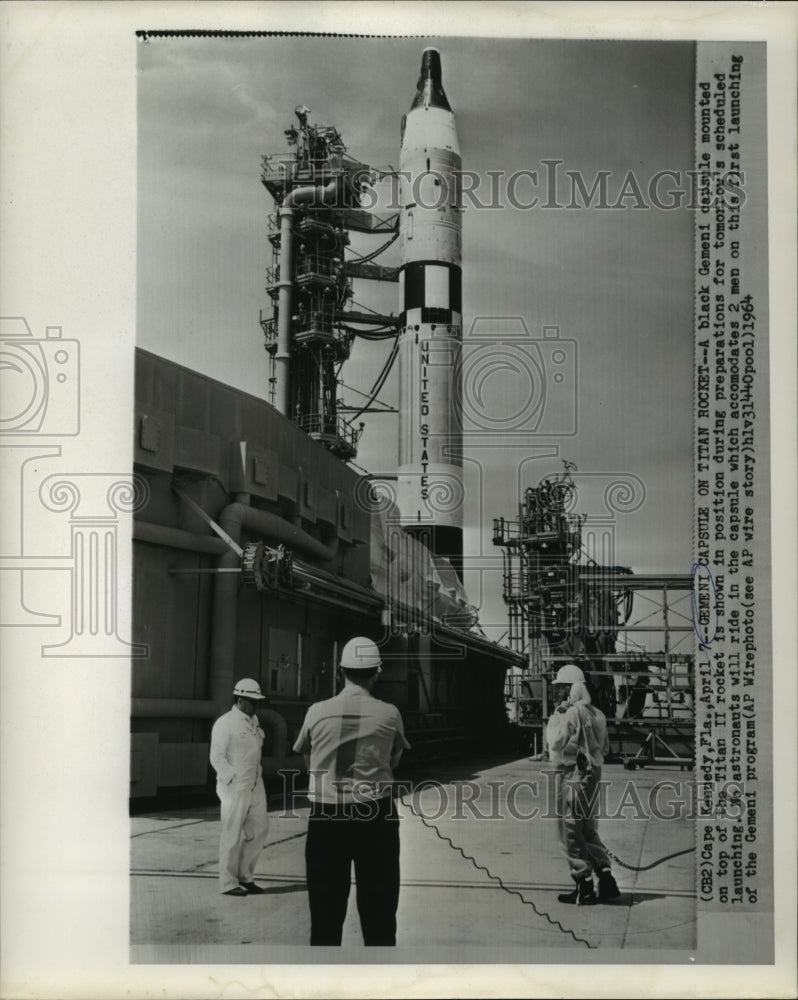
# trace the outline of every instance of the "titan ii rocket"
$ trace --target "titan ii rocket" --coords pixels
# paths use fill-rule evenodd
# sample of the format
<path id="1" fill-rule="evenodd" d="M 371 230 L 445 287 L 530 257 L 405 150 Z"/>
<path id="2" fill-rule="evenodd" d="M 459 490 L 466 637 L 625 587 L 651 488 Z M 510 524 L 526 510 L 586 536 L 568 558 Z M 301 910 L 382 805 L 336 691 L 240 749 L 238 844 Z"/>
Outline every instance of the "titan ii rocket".
<path id="1" fill-rule="evenodd" d="M 423 53 L 417 93 L 408 114 L 403 118 L 400 160 L 400 305 L 402 324 L 399 345 L 399 466 L 397 472 L 397 498 L 403 527 L 437 555 L 447 557 L 462 576 L 463 485 L 462 480 L 462 423 L 459 387 L 462 316 L 460 167 L 461 160 L 454 116 L 442 85 L 441 59 L 438 49 L 426 48 Z"/>

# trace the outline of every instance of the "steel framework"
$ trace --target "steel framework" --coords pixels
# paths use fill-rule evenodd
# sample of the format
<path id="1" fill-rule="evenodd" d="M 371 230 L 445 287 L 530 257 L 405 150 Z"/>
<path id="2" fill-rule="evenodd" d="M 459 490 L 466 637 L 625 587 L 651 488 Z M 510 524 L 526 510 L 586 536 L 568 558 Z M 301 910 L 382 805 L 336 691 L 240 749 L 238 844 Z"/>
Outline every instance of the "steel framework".
<path id="1" fill-rule="evenodd" d="M 353 324 L 365 324 L 392 332 L 398 321 L 390 317 L 350 310 L 353 278 L 396 281 L 396 270 L 368 262 L 395 239 L 398 232 L 398 216 L 384 218 L 360 208 L 360 194 L 370 182 L 370 168 L 349 156 L 339 132 L 332 126 L 310 125 L 307 108 L 297 107 L 298 127 L 285 130 L 291 153 L 263 155 L 261 181 L 276 202 L 276 211 L 268 216 L 268 239 L 274 256 L 266 272 L 266 291 L 272 301 L 271 315 L 260 314 L 260 323 L 271 362 L 269 400 L 275 403 L 275 359 L 277 355 L 280 289 L 286 281 L 291 287 L 290 355 L 291 359 L 286 416 L 343 461 L 355 458 L 362 425 L 356 428 L 343 414 L 347 411 L 339 397 L 341 364 L 348 359 L 355 335 Z M 299 204 L 292 208 L 292 243 L 285 274 L 281 275 L 282 246 L 281 209 L 289 192 L 308 187 L 335 188 L 335 198 Z M 388 237 L 387 244 L 365 258 L 353 261 L 346 258 L 350 230 Z"/>
<path id="2" fill-rule="evenodd" d="M 687 644 L 694 631 L 689 607 L 692 583 L 690 575 L 658 574 L 635 575 L 628 567 L 598 565 L 582 549 L 583 516 L 569 512 L 575 500 L 575 486 L 569 470 L 525 489 L 521 497 L 516 521 L 494 518 L 493 543 L 503 549 L 504 575 L 503 597 L 509 613 L 509 638 L 512 648 L 526 656 L 526 668 L 508 675 L 506 695 L 510 718 L 537 743 L 551 710 L 550 684 L 560 665 L 575 662 L 593 682 L 598 703 L 607 717 L 612 752 L 631 768 L 649 763 L 691 766 L 694 750 L 694 657 Z"/>

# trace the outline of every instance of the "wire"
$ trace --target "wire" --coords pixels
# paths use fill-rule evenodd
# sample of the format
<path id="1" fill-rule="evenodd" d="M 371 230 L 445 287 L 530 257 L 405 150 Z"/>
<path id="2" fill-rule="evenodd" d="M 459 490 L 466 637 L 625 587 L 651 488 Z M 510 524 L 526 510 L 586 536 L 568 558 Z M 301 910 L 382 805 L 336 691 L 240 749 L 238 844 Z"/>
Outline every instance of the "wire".
<path id="1" fill-rule="evenodd" d="M 353 468 L 367 476 L 370 475 L 369 471 L 358 464 L 352 459 L 348 459 L 348 465 L 352 466 Z"/>
<path id="2" fill-rule="evenodd" d="M 633 607 L 634 593 L 631 589 L 624 590 L 622 599 L 624 603 L 623 616 L 623 622 L 620 624 L 628 625 L 632 613 Z"/>
<path id="3" fill-rule="evenodd" d="M 669 860 L 695 851 L 695 847 L 691 847 L 665 856 L 645 866 L 635 866 L 625 863 L 614 854 L 607 849 L 607 853 L 609 857 L 622 867 L 628 870 L 635 871 L 646 871 L 658 866 Z"/>
<path id="4" fill-rule="evenodd" d="M 386 361 L 380 374 L 371 389 L 368 400 L 364 406 L 354 414 L 347 423 L 350 424 L 355 420 L 370 407 L 383 387 L 389 375 L 395 360 L 398 354 L 400 332 L 397 331 L 391 352 Z"/>
<path id="5" fill-rule="evenodd" d="M 629 636 L 623 636 L 622 639 L 624 646 L 623 652 L 641 653 L 646 654 L 650 652 L 645 646 L 633 639 L 629 638 Z M 623 631 L 622 627 L 619 631 Z"/>
<path id="6" fill-rule="evenodd" d="M 367 400 L 369 399 L 369 394 L 349 385 L 345 383 L 341 380 L 339 380 L 339 386 L 342 388 L 355 393 Z"/>
<path id="7" fill-rule="evenodd" d="M 350 252 L 356 255 L 355 263 L 363 263 L 371 261 L 395 242 L 399 235 L 398 230 L 382 245 L 378 248 L 365 255 L 359 254 L 357 251 L 350 247 Z"/>
<path id="8" fill-rule="evenodd" d="M 524 905 L 530 906 L 537 915 L 543 917 L 552 925 L 558 928 L 563 934 L 570 935 L 575 942 L 584 944 L 590 949 L 596 949 L 597 945 L 592 944 L 585 939 L 578 936 L 570 929 L 565 927 L 557 920 L 544 911 L 538 909 L 534 902 L 524 897 L 522 893 L 505 885 L 501 878 L 464 851 L 462 847 L 456 844 L 446 835 L 441 833 L 436 825 L 428 821 L 422 813 L 416 811 L 410 802 L 406 801 L 404 796 L 400 796 L 399 800 L 405 804 L 416 817 L 427 827 L 434 830 L 439 839 L 447 843 L 465 859 L 471 862 L 475 869 L 483 871 L 501 887 L 507 893 L 519 897 Z"/>
<path id="9" fill-rule="evenodd" d="M 350 422 L 353 421 L 370 407 L 383 387 L 392 368 L 394 362 L 398 353 L 398 347 L 399 335 L 397 334 L 390 354 L 377 380 L 372 388 L 371 392 L 366 404 L 358 411 L 353 416 Z"/>
<path id="10" fill-rule="evenodd" d="M 353 299 L 352 304 L 357 307 L 373 314 L 376 316 L 380 316 L 380 314 L 374 309 L 358 301 Z"/>
<path id="11" fill-rule="evenodd" d="M 391 336 L 395 336 L 396 332 L 395 328 L 385 327 L 377 330 L 367 331 L 360 331 L 353 328 L 344 327 L 347 333 L 364 340 L 375 341 L 388 340 Z"/>

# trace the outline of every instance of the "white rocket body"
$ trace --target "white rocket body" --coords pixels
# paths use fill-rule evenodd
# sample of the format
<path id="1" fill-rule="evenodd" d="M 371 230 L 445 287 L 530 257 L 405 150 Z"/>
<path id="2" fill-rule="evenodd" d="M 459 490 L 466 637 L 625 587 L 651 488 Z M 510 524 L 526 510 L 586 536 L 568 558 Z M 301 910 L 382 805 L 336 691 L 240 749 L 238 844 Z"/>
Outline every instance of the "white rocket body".
<path id="1" fill-rule="evenodd" d="M 399 457 L 397 498 L 404 529 L 421 538 L 435 554 L 448 556 L 457 570 L 461 569 L 463 512 L 461 403 L 458 385 L 462 327 L 461 228 L 460 179 L 461 160 L 454 116 L 442 87 L 440 57 L 436 49 L 425 49 L 417 95 L 403 123 L 400 163 L 400 243 L 401 247 L 400 304 L 403 320 L 399 349 Z"/>

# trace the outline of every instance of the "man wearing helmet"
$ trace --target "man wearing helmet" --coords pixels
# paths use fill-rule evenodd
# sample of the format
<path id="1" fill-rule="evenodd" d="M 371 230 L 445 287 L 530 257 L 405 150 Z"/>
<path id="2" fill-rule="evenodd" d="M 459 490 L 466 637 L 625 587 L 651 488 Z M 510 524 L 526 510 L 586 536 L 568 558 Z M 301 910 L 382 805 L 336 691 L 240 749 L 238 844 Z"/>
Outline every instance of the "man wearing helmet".
<path id="1" fill-rule="evenodd" d="M 593 878 L 594 871 L 598 877 L 598 901 L 608 901 L 621 895 L 611 871 L 609 855 L 598 833 L 597 811 L 602 767 L 609 745 L 605 716 L 592 702 L 589 686 L 582 671 L 574 664 L 567 664 L 560 669 L 553 683 L 556 707 L 548 722 L 546 735 L 551 761 L 556 767 L 556 794 L 560 838 L 575 885 L 574 891 L 558 895 L 559 902 L 582 905 L 593 905 L 597 900 Z"/>
<path id="2" fill-rule="evenodd" d="M 310 706 L 293 750 L 305 755 L 310 774 L 309 797 L 312 803 L 306 844 L 306 877 L 311 917 L 311 945 L 340 945 L 354 861 L 357 886 L 357 903 L 364 945 L 393 946 L 396 942 L 396 913 L 399 895 L 399 826 L 392 799 L 393 773 L 407 744 L 398 708 L 374 698 L 370 692 L 380 672 L 381 660 L 376 644 L 366 637 L 356 637 L 345 644 L 339 662 L 346 684 L 337 696 Z"/>
<path id="3" fill-rule="evenodd" d="M 261 774 L 261 753 L 265 734 L 261 728 L 255 710 L 257 703 L 263 699 L 259 685 L 255 680 L 244 678 L 234 687 L 232 708 L 215 722 L 211 734 L 210 761 L 217 775 L 216 791 L 221 803 L 221 819 L 219 881 L 220 893 L 240 898 L 265 892 L 254 880 L 254 868 L 266 840 L 268 829 L 267 802 Z"/>

